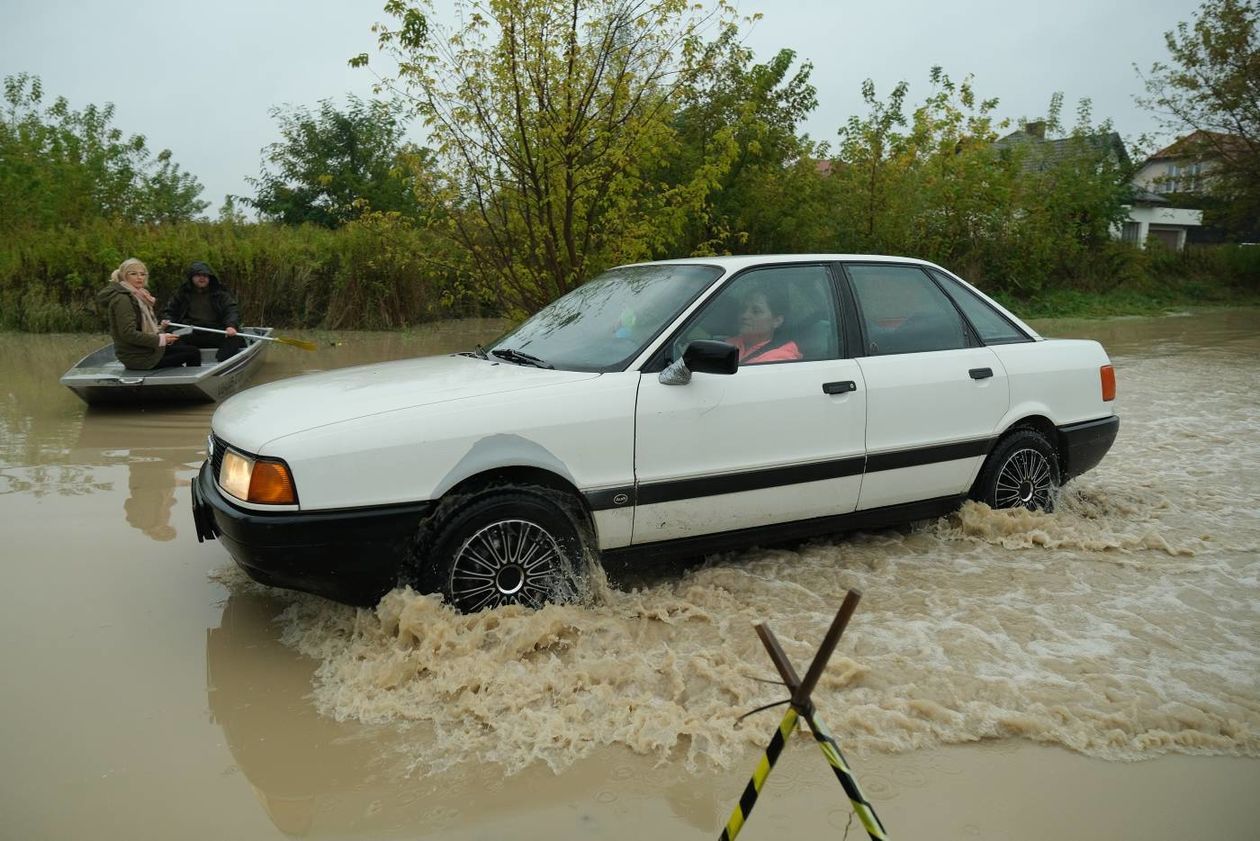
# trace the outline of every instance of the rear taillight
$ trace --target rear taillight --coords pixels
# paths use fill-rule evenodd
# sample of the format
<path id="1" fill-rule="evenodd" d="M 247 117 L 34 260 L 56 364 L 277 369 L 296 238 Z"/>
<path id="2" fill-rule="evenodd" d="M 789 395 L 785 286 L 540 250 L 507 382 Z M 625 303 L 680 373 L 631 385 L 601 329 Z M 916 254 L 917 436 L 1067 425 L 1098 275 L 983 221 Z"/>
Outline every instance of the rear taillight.
<path id="1" fill-rule="evenodd" d="M 1116 395 L 1116 384 L 1115 371 L 1113 365 L 1105 365 L 1100 367 L 1100 375 L 1102 398 L 1103 402 L 1109 402 L 1114 400 Z"/>

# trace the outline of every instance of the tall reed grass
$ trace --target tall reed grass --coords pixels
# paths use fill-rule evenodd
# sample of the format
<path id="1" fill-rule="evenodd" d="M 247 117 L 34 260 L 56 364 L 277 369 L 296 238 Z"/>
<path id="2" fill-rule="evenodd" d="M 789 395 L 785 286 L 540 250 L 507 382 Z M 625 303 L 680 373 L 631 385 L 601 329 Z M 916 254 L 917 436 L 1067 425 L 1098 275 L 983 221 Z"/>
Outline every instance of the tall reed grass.
<path id="1" fill-rule="evenodd" d="M 459 256 L 434 236 L 391 214 L 371 214 L 340 229 L 218 222 L 141 226 L 102 220 L 85 226 L 12 235 L 0 243 L 0 329 L 46 332 L 101 331 L 105 323 L 95 304 L 95 295 L 108 281 L 110 272 L 128 257 L 139 257 L 150 269 L 150 288 L 161 306 L 183 281 L 186 268 L 195 259 L 209 263 L 238 300 L 245 322 L 288 328 L 391 329 L 437 319 L 491 314 L 486 303 L 463 290 L 471 288 L 461 270 Z"/>
<path id="2" fill-rule="evenodd" d="M 102 220 L 78 227 L 14 234 L 0 241 L 0 328 L 33 332 L 100 332 L 105 326 L 94 300 L 113 269 L 130 255 L 144 260 L 150 269 L 150 286 L 161 305 L 182 281 L 187 264 L 195 260 L 207 261 L 237 298 L 246 322 L 284 328 L 393 329 L 444 318 L 499 315 L 486 289 L 474 279 L 466 257 L 434 233 L 417 228 L 395 214 L 372 213 L 340 229 L 229 222 L 205 222 L 144 226 Z M 1199 303 L 1257 302 L 1260 297 L 1260 246 L 1232 245 L 1190 247 L 1180 252 L 1113 241 L 1092 248 L 1064 264 L 1051 282 L 1022 283 L 1016 267 L 1036 261 L 1036 253 L 1022 253 L 1018 244 L 1005 243 L 1002 258 L 967 260 L 967 265 L 947 266 L 991 293 L 1038 315 L 1101 314 L 1118 307 L 1127 310 Z"/>

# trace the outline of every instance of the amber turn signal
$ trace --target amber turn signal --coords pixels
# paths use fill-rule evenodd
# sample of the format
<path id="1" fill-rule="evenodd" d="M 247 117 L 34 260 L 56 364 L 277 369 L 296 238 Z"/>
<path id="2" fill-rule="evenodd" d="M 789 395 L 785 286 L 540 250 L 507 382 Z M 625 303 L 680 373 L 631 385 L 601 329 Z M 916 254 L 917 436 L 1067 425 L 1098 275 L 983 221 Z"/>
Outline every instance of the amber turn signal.
<path id="1" fill-rule="evenodd" d="M 1102 396 L 1104 402 L 1114 401 L 1116 394 L 1116 384 L 1115 371 L 1113 365 L 1105 365 L 1100 367 L 1100 373 Z"/>
<path id="2" fill-rule="evenodd" d="M 258 460 L 254 465 L 249 485 L 248 501 L 256 503 L 292 505 L 298 503 L 293 482 L 286 465 L 280 462 Z"/>

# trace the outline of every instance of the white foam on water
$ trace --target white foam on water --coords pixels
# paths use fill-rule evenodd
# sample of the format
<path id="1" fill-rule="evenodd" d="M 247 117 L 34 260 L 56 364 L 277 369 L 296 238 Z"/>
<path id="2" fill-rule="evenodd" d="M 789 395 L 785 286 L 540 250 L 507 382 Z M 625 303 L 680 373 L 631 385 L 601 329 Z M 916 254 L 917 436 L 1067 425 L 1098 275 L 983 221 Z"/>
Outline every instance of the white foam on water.
<path id="1" fill-rule="evenodd" d="M 500 762 L 510 772 L 540 761 L 558 770 L 605 744 L 668 761 L 726 766 L 749 746 L 762 744 L 779 710 L 737 724 L 740 714 L 786 697 L 783 689 L 756 679 L 776 677 L 752 627 L 765 620 L 802 673 L 849 587 L 862 590 L 864 598 L 814 696 L 822 718 L 849 751 L 904 750 L 1014 735 L 1112 759 L 1135 759 L 1169 751 L 1260 756 L 1260 440 L 1257 431 L 1260 373 L 1253 361 L 1202 351 L 1180 355 L 1120 359 L 1122 434 L 1101 466 L 1065 487 L 1055 514 L 995 510 L 970 502 L 954 515 L 916 526 L 714 558 L 686 574 L 659 577 L 631 592 L 600 590 L 592 604 L 457 615 L 433 597 L 396 589 L 374 610 L 357 610 L 298 595 L 280 618 L 285 643 L 318 661 L 313 700 L 330 717 L 399 725 L 398 745 L 422 774 L 472 760 Z"/>

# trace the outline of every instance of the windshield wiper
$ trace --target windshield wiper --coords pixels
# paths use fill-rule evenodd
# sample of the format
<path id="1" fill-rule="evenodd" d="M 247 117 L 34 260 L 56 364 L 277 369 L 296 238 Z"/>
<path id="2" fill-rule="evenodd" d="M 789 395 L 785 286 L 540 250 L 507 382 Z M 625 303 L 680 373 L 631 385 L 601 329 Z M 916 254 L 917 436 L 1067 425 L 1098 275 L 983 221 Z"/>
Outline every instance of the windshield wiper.
<path id="1" fill-rule="evenodd" d="M 491 354 L 499 358 L 516 363 L 544 369 L 554 369 L 553 365 L 537 357 L 512 348 L 497 348 L 490 351 Z"/>

